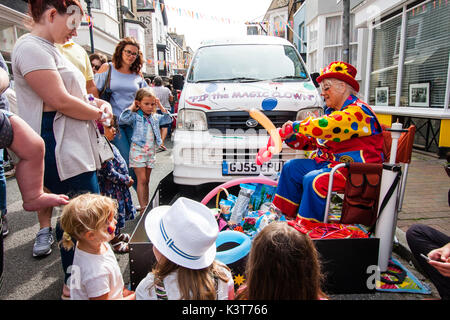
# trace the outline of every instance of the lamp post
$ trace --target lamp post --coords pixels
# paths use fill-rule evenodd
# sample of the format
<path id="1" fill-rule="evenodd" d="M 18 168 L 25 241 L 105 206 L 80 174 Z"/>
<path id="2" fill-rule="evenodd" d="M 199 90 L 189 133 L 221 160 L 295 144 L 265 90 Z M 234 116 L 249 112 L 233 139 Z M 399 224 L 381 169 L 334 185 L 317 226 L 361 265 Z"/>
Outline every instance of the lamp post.
<path id="1" fill-rule="evenodd" d="M 350 38 L 350 0 L 343 0 L 343 34 L 342 32 L 343 43 L 342 60 L 345 62 L 350 63 L 350 44 L 349 46 Z"/>
<path id="2" fill-rule="evenodd" d="M 94 53 L 94 48 L 93 31 L 93 25 L 91 20 L 92 20 L 91 10 L 91 6 L 92 0 L 85 0 L 85 1 L 87 5 L 88 16 L 90 17 L 89 26 L 90 37 L 91 49 L 91 53 Z"/>

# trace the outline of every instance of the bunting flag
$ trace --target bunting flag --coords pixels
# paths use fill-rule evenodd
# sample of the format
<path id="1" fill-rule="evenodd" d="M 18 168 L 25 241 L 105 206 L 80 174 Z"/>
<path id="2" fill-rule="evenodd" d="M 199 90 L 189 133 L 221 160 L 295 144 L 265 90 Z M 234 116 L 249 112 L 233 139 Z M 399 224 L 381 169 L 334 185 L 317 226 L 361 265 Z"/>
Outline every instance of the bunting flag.
<path id="1" fill-rule="evenodd" d="M 444 2 L 446 7 L 448 4 L 448 0 L 434 0 L 422 5 L 417 5 L 419 6 L 415 7 L 408 13 L 413 17 L 418 14 L 424 13 L 429 10 L 433 9 L 433 10 L 441 8 L 444 4 Z"/>
<path id="2" fill-rule="evenodd" d="M 174 6 L 163 3 L 161 3 L 157 0 L 152 0 L 153 8 L 157 8 L 157 5 L 160 9 L 162 13 L 165 10 L 178 15 L 187 17 L 196 20 L 207 20 L 224 24 L 242 24 L 242 22 L 228 17 L 208 15 L 203 13 L 183 8 L 174 7 Z M 146 5 L 146 1 L 145 2 Z"/>

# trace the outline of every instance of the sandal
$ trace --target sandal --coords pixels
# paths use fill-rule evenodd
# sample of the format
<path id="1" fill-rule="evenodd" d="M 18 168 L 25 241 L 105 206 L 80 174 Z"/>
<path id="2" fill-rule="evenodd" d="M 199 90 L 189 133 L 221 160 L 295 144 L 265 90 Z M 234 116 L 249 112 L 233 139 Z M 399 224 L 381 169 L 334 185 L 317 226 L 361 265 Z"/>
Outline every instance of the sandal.
<path id="1" fill-rule="evenodd" d="M 115 253 L 122 254 L 127 253 L 129 252 L 129 248 L 128 243 L 122 242 L 124 241 L 120 241 L 112 245 L 113 250 Z"/>
<path id="2" fill-rule="evenodd" d="M 115 237 L 116 240 L 121 241 L 127 243 L 129 242 L 131 237 L 130 236 L 128 233 L 121 233 Z"/>

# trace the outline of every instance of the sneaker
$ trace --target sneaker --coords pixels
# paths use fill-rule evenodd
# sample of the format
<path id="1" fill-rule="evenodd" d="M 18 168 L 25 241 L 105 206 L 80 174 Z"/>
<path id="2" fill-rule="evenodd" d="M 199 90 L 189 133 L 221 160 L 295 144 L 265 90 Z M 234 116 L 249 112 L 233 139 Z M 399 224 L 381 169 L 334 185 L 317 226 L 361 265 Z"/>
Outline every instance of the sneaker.
<path id="1" fill-rule="evenodd" d="M 33 257 L 39 257 L 49 255 L 52 251 L 51 247 L 54 241 L 54 239 L 52 233 L 52 229 L 49 227 L 47 227 L 42 229 L 37 233 L 35 241 L 33 248 Z"/>
<path id="2" fill-rule="evenodd" d="M 2 219 L 2 233 L 3 237 L 5 237 L 9 234 L 9 230 L 6 216 L 3 216 Z"/>

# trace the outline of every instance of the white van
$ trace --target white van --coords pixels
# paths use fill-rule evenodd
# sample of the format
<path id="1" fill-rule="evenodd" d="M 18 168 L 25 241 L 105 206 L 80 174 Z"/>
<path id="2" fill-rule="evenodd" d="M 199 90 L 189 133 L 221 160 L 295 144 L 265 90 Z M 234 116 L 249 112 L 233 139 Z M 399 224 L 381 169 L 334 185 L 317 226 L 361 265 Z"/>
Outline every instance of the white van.
<path id="1" fill-rule="evenodd" d="M 279 128 L 288 120 L 302 119 L 307 114 L 313 113 L 318 116 L 322 111 L 322 100 L 295 47 L 285 39 L 268 36 L 248 36 L 236 39 L 218 40 L 203 42 L 195 54 L 189 68 L 179 102 L 177 124 L 173 137 L 174 183 L 184 185 L 197 185 L 213 182 L 222 182 L 239 177 L 265 175 L 269 176 L 278 173 L 286 161 L 292 158 L 299 158 L 304 153 L 291 149 L 285 145 L 281 153 L 262 166 L 256 166 L 255 157 L 260 147 L 266 146 L 269 138 L 267 132 L 258 122 L 251 118 L 246 110 L 253 108 L 260 110 Z"/>

